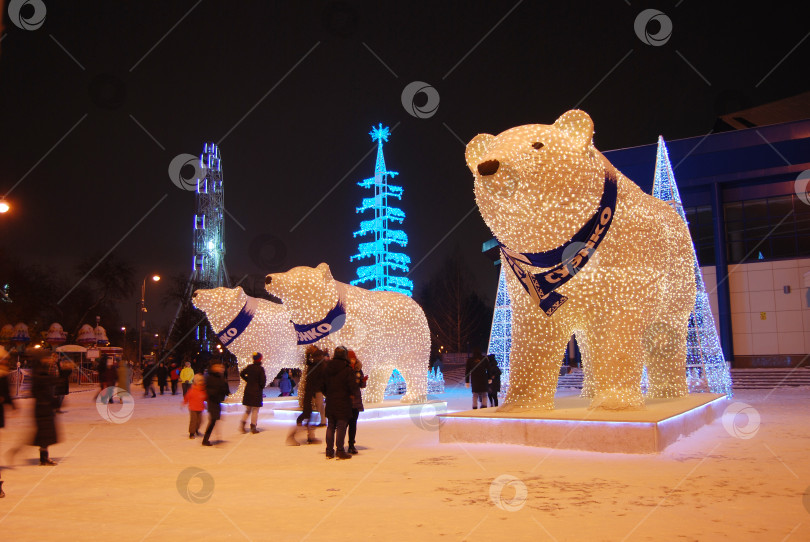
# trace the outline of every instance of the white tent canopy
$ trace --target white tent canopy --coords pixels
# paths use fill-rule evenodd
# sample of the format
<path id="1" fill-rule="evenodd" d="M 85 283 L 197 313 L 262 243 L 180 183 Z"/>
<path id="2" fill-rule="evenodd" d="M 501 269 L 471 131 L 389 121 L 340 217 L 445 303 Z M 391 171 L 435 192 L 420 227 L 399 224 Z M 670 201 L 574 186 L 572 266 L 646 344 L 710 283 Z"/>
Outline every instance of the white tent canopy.
<path id="1" fill-rule="evenodd" d="M 75 353 L 86 353 L 87 349 L 78 345 L 64 345 L 55 349 L 56 352 Z"/>

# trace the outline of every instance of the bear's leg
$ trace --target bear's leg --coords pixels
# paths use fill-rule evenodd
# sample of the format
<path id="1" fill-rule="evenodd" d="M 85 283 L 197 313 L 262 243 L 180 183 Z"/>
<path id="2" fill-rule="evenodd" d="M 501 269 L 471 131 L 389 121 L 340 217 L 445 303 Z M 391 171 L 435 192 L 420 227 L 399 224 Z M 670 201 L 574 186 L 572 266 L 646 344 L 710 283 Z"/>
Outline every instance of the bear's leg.
<path id="1" fill-rule="evenodd" d="M 588 343 L 586 339 L 586 335 L 584 331 L 577 331 L 575 334 L 578 348 L 579 348 L 581 356 L 581 366 L 583 374 L 583 385 L 580 397 L 591 398 L 594 396 L 594 391 L 592 387 L 592 379 L 591 370 L 592 356 L 588 349 Z"/>
<path id="2" fill-rule="evenodd" d="M 402 375 L 406 384 L 406 392 L 400 401 L 404 403 L 423 403 L 427 401 L 427 377 L 429 357 L 429 350 L 424 352 L 415 351 L 403 354 L 398 358 L 396 367 Z"/>
<path id="3" fill-rule="evenodd" d="M 368 366 L 373 367 L 370 371 L 366 373 L 368 377 L 366 388 L 361 390 L 364 406 L 375 403 L 381 403 L 384 399 L 385 389 L 393 371 L 393 367 L 381 368 L 377 367 L 371 362 L 367 362 L 364 367 Z"/>
<path id="4" fill-rule="evenodd" d="M 509 387 L 503 405 L 497 410 L 506 412 L 524 410 L 550 410 L 554 408 L 554 399 L 560 368 L 567 343 L 571 335 L 571 329 L 537 311 L 531 314 L 513 312 L 512 335 L 512 349 L 510 355 Z"/>
<path id="5" fill-rule="evenodd" d="M 246 383 L 240 376 L 239 380 L 239 384 L 237 390 L 230 395 L 225 401 L 231 400 L 228 402 L 241 402 L 244 392 Z M 237 363 L 238 373 L 241 373 L 242 370 L 250 364 L 252 363 L 252 359 L 249 355 L 248 357 L 237 358 Z"/>
<path id="6" fill-rule="evenodd" d="M 641 379 L 645 355 L 640 332 L 634 332 L 631 327 L 621 326 L 606 326 L 596 329 L 590 329 L 586 336 L 587 350 L 591 355 L 589 360 L 590 388 L 592 392 L 591 408 L 598 408 L 614 410 L 639 408 L 643 406 L 643 397 L 641 391 Z"/>
<path id="7" fill-rule="evenodd" d="M 686 359 L 686 340 L 688 320 L 683 320 L 674 315 L 667 318 L 662 318 L 655 322 L 646 329 L 644 335 L 644 345 L 647 353 L 648 397 L 655 398 L 670 398 L 681 397 L 688 394 L 688 388 L 685 369 Z"/>

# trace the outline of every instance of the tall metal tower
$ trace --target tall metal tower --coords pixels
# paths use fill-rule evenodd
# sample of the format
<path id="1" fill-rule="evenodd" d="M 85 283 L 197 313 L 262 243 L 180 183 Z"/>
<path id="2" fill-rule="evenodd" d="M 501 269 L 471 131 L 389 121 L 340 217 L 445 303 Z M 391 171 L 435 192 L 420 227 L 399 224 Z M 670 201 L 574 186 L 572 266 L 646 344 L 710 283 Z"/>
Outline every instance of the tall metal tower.
<path id="1" fill-rule="evenodd" d="M 230 281 L 224 261 L 225 252 L 224 235 L 224 193 L 222 164 L 218 146 L 213 143 L 205 143 L 200 159 L 200 169 L 206 172 L 204 178 L 198 179 L 195 197 L 195 211 L 193 224 L 192 259 L 192 267 L 183 300 L 179 306 L 166 337 L 167 346 L 172 332 L 184 306 L 189 305 L 194 289 L 201 288 L 230 287 Z M 210 351 L 212 337 L 207 321 L 197 326 L 195 337 L 202 351 Z"/>
<path id="2" fill-rule="evenodd" d="M 213 143 L 205 143 L 203 152 L 200 158 L 201 166 L 206 172 L 204 179 L 198 179 L 195 197 L 196 203 L 196 211 L 193 228 L 193 257 L 192 268 L 194 281 L 201 287 L 211 288 L 230 285 L 224 260 L 225 250 L 223 233 L 224 225 L 224 197 L 222 164 L 218 146 Z"/>
<path id="3" fill-rule="evenodd" d="M 401 224 L 406 216 L 400 208 L 389 206 L 389 198 L 402 199 L 403 187 L 387 183 L 389 179 L 395 177 L 399 173 L 387 170 L 382 150 L 383 142 L 387 142 L 390 135 L 390 129 L 379 124 L 369 134 L 378 144 L 374 176 L 357 183 L 360 187 L 374 189 L 373 197 L 363 198 L 361 207 L 356 208 L 356 213 L 360 214 L 368 210 L 373 210 L 373 219 L 361 221 L 360 230 L 353 233 L 353 237 L 371 234 L 374 239 L 359 245 L 358 254 L 351 256 L 350 261 L 373 257 L 373 264 L 358 267 L 357 272 L 358 278 L 350 282 L 352 285 L 373 282 L 372 290 L 384 290 L 402 293 L 411 297 L 414 283 L 405 276 L 399 276 L 390 274 L 397 271 L 408 273 L 411 260 L 405 253 L 389 251 L 391 243 L 403 247 L 407 246 L 408 238 L 404 231 L 388 227 L 393 223 Z"/>

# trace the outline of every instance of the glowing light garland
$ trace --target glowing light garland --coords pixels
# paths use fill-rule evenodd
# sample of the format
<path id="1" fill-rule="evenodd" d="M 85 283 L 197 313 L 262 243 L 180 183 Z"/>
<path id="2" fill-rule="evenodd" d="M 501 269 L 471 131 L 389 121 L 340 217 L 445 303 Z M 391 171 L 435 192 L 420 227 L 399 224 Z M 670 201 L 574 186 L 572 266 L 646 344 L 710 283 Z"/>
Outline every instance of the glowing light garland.
<path id="1" fill-rule="evenodd" d="M 383 142 L 387 142 L 390 135 L 390 129 L 379 124 L 371 129 L 370 136 L 378 145 L 374 177 L 358 182 L 359 187 L 374 189 L 373 197 L 363 198 L 361 206 L 355 209 L 358 215 L 369 210 L 373 211 L 373 219 L 361 221 L 360 230 L 353 233 L 353 237 L 372 236 L 373 240 L 358 244 L 358 253 L 350 258 L 351 261 L 373 258 L 374 264 L 357 267 L 357 279 L 351 281 L 351 286 L 371 282 L 375 285 L 371 289 L 377 291 L 392 291 L 412 296 L 413 284 L 409 278 L 392 274 L 392 272 L 409 272 L 410 258 L 404 253 L 390 251 L 390 245 L 394 244 L 404 248 L 408 242 L 408 238 L 404 231 L 390 228 L 391 223 L 402 224 L 405 214 L 401 209 L 388 205 L 389 197 L 401 200 L 403 188 L 388 183 L 389 178 L 395 177 L 399 173 L 387 170 L 383 154 Z"/>
<path id="2" fill-rule="evenodd" d="M 200 289 L 195 291 L 192 301 L 195 307 L 204 312 L 213 330 L 218 334 L 223 334 L 225 347 L 237 357 L 239 370 L 252 363 L 252 353 L 261 352 L 263 356 L 262 364 L 270 382 L 282 368 L 304 368 L 304 347 L 297 345 L 296 333 L 290 320 L 291 314 L 281 305 L 267 300 L 248 297 L 241 287 L 233 288 L 220 287 L 212 289 Z M 245 381 L 240 379 L 239 388 L 229 398 L 230 402 L 242 400 L 245 385 Z M 234 326 L 234 321 L 240 313 L 248 316 L 242 319 L 242 325 Z M 229 333 L 230 328 L 238 330 Z"/>
<path id="3" fill-rule="evenodd" d="M 510 299 L 506 283 L 505 266 L 501 265 L 490 336 L 487 354 L 493 354 L 501 371 L 501 391 L 498 396 L 504 397 L 509 385 L 509 372 L 512 332 L 511 326 L 512 312 Z"/>
<path id="4" fill-rule="evenodd" d="M 327 264 L 322 263 L 316 267 L 296 267 L 286 272 L 266 275 L 266 291 L 281 299 L 293 322 L 300 325 L 321 321 L 337 304 L 339 297 L 339 286 L 345 293 L 343 299 L 346 316 L 345 322 L 339 330 L 328 334 L 313 344 L 332 353 L 335 347 L 342 345 L 354 351 L 363 365 L 363 372 L 370 377 L 363 392 L 363 403 L 378 403 L 383 401 L 385 389 L 393 370 L 397 369 L 406 383 L 407 391 L 401 400 L 407 403 L 427 401 L 427 378 L 430 347 L 430 337 L 426 318 L 420 306 L 408 296 L 401 293 L 388 291 L 373 291 L 336 282 Z"/>
<path id="5" fill-rule="evenodd" d="M 567 269 L 574 277 L 555 291 L 568 298 L 550 317 L 539 308 L 510 270 L 505 277 L 512 306 L 512 342 L 508 393 L 500 410 L 553 409 L 559 369 L 568 340 L 574 333 L 582 353 L 584 374 L 583 394 L 592 398 L 591 406 L 613 409 L 642 407 L 641 374 L 646 364 L 649 378 L 648 397 L 679 397 L 688 393 L 685 370 L 687 321 L 695 302 L 694 260 L 691 240 L 686 225 L 668 205 L 649 195 L 615 169 L 592 144 L 593 122 L 585 112 L 575 110 L 564 113 L 553 125 L 530 125 L 513 128 L 495 136 L 481 133 L 467 145 L 466 161 L 475 178 L 474 191 L 480 213 L 497 239 L 514 252 L 544 254 L 568 242 L 597 211 L 608 173 L 617 181 L 616 206 L 609 232 L 585 266 Z M 525 272 L 536 273 L 550 269 L 521 264 Z M 569 256 L 587 247 L 582 243 Z"/>
<path id="6" fill-rule="evenodd" d="M 697 294 L 694 308 L 689 318 L 687 338 L 687 374 L 690 391 L 708 391 L 732 396 L 732 382 L 729 367 L 722 350 L 706 290 L 702 272 L 693 243 L 692 248 L 694 259 L 694 276 Z M 659 135 L 653 188 L 652 192 L 654 196 L 668 203 L 687 224 L 687 221 L 663 137 Z"/>

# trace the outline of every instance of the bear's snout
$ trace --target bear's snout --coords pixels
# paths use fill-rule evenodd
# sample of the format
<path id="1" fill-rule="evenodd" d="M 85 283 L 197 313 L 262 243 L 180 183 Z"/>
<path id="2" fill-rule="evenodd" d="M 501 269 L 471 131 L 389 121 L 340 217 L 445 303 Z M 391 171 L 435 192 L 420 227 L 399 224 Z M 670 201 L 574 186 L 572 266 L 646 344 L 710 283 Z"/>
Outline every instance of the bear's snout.
<path id="1" fill-rule="evenodd" d="M 500 165 L 498 160 L 487 160 L 487 161 L 480 163 L 477 167 L 479 174 L 486 176 L 492 175 L 496 173 Z"/>
<path id="2" fill-rule="evenodd" d="M 271 284 L 272 280 L 272 279 L 271 275 L 267 275 L 265 280 L 265 284 L 267 285 Z"/>

